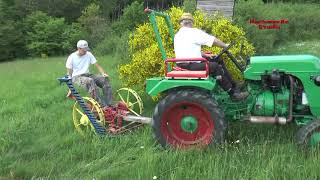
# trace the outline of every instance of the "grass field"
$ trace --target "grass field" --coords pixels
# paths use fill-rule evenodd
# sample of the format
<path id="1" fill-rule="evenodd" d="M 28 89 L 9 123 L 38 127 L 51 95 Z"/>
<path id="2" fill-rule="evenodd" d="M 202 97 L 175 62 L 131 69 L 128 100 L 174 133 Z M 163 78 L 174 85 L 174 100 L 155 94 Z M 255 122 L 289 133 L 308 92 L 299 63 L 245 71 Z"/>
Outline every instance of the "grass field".
<path id="1" fill-rule="evenodd" d="M 306 154 L 299 151 L 294 143 L 294 135 L 297 130 L 296 126 L 292 124 L 287 126 L 255 125 L 244 123 L 234 123 L 230 124 L 227 143 L 222 145 L 205 150 L 190 150 L 186 151 L 166 150 L 160 147 L 153 139 L 150 126 L 146 126 L 132 133 L 109 139 L 94 137 L 84 139 L 76 133 L 73 126 L 71 113 L 73 102 L 65 98 L 67 87 L 59 85 L 57 78 L 65 74 L 65 58 L 51 58 L 9 62 L 0 64 L 0 80 L 1 84 L 0 93 L 0 179 L 93 179 L 97 180 L 106 179 L 140 179 L 144 180 L 153 179 L 272 179 L 320 179 L 320 159 L 317 153 Z M 288 52 L 292 54 L 311 53 L 320 57 L 320 46 L 317 41 L 307 42 L 285 45 L 276 50 L 277 54 L 284 54 Z M 111 83 L 114 90 L 121 87 L 116 70 L 117 59 L 111 56 L 99 57 L 100 62 L 112 78 Z M 145 97 L 146 116 L 151 116 L 155 104 Z"/>

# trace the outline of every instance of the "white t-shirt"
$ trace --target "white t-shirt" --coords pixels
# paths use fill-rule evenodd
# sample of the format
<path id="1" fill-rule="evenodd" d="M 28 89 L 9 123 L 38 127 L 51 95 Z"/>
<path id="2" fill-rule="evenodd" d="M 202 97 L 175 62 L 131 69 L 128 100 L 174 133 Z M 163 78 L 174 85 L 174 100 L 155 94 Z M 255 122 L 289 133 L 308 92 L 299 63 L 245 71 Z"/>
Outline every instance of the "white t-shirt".
<path id="1" fill-rule="evenodd" d="M 78 50 L 70 55 L 69 56 L 66 62 L 66 68 L 71 69 L 73 70 L 72 77 L 86 73 L 89 73 L 89 68 L 90 64 L 95 64 L 97 61 L 95 57 L 94 57 L 92 53 L 87 51 L 85 55 L 79 56 L 78 54 Z"/>
<path id="2" fill-rule="evenodd" d="M 215 38 L 214 36 L 210 35 L 205 32 L 201 30 L 196 28 L 182 27 L 176 34 L 174 38 L 174 49 L 176 58 L 201 58 L 201 45 L 205 45 L 210 47 L 213 45 Z"/>

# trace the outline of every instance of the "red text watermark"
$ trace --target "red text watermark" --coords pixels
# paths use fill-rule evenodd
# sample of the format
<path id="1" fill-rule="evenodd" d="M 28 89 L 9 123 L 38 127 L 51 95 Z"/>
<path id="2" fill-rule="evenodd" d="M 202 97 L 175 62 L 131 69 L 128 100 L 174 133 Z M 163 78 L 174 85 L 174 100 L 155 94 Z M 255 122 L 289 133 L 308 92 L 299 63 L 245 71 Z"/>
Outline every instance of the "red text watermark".
<path id="1" fill-rule="evenodd" d="M 251 24 L 255 24 L 260 29 L 280 29 L 281 25 L 284 24 L 288 24 L 289 21 L 287 19 L 275 20 L 262 20 L 250 19 L 249 22 Z"/>

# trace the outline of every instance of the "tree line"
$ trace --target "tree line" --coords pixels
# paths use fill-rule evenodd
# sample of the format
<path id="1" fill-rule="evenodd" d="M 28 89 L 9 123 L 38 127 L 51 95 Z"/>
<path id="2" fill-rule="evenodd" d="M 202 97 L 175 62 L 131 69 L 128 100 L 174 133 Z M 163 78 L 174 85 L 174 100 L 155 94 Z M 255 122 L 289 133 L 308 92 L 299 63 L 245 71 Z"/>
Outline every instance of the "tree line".
<path id="1" fill-rule="evenodd" d="M 96 47 L 102 51 L 102 53 L 107 53 L 114 50 L 111 43 L 115 43 L 121 40 L 125 41 L 126 38 L 122 36 L 133 29 L 138 24 L 146 21 L 146 16 L 143 12 L 143 8 L 147 6 L 154 9 L 166 9 L 173 5 L 179 6 L 183 4 L 183 0 L 0 0 L 0 61 L 4 61 L 15 58 L 20 58 L 28 56 L 53 56 L 62 55 L 74 49 L 75 44 L 78 39 L 87 39 L 92 47 Z M 107 45 L 112 47 L 106 48 Z"/>

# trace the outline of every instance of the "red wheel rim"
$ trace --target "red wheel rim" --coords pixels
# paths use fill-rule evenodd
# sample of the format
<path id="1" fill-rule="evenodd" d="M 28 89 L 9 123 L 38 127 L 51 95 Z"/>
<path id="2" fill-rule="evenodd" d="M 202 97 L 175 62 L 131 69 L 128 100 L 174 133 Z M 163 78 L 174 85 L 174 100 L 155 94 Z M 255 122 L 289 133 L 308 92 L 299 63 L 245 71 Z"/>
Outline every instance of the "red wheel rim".
<path id="1" fill-rule="evenodd" d="M 204 108 L 200 104 L 189 102 L 180 102 L 171 105 L 163 114 L 161 121 L 161 131 L 163 136 L 167 141 L 167 143 L 176 148 L 184 148 L 192 146 L 200 147 L 204 147 L 208 145 L 212 141 L 212 137 L 214 132 L 214 125 L 213 120 L 210 113 Z M 197 127 L 195 131 L 191 132 L 187 132 L 181 128 L 181 120 L 187 116 L 193 116 L 197 121 Z"/>

